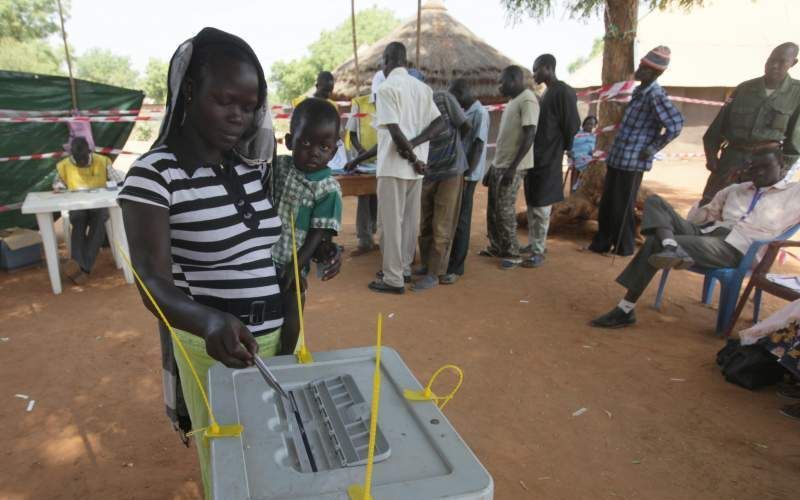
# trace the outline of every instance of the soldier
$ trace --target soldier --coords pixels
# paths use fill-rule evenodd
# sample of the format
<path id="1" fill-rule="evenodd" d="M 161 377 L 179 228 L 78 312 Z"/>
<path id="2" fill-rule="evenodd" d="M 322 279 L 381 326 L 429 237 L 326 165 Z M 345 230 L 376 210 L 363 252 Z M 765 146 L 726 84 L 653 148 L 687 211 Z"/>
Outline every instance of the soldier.
<path id="1" fill-rule="evenodd" d="M 773 50 L 766 62 L 764 76 L 741 83 L 734 91 L 728 102 L 721 110 L 709 127 L 703 138 L 707 167 L 710 173 L 700 204 L 705 206 L 722 189 L 736 182 L 744 181 L 738 176 L 755 150 L 780 146 L 783 152 L 785 168 L 790 168 L 800 157 L 800 82 L 788 76 L 788 70 L 798 62 L 798 44 L 788 42 L 780 45 Z"/>

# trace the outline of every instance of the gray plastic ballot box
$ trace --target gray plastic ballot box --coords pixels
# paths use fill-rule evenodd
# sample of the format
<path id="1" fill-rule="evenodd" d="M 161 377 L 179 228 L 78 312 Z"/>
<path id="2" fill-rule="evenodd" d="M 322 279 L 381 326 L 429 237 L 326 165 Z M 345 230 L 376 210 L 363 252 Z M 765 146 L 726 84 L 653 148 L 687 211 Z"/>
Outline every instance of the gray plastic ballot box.
<path id="1" fill-rule="evenodd" d="M 245 430 L 240 437 L 211 439 L 211 471 L 214 500 L 249 500 L 306 499 L 347 500 L 347 486 L 364 481 L 368 433 L 376 350 L 369 347 L 314 353 L 314 363 L 298 365 L 292 355 L 265 359 L 269 369 L 290 397 L 295 399 L 298 416 L 293 413 L 293 406 L 269 386 L 255 367 L 236 371 L 217 364 L 209 372 L 209 396 L 214 413 L 220 424 L 242 424 Z M 403 398 L 403 389 L 422 390 L 421 386 L 395 350 L 383 346 L 381 360 L 381 384 L 377 439 L 371 496 L 376 500 L 492 500 L 494 481 L 434 402 L 414 402 Z"/>

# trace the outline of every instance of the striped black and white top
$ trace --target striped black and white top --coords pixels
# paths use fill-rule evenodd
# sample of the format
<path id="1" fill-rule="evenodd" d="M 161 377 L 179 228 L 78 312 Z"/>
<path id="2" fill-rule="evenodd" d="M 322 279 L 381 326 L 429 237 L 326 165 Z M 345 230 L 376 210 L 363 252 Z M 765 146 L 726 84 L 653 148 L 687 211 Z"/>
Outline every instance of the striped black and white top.
<path id="1" fill-rule="evenodd" d="M 244 223 L 240 200 L 226 190 L 219 167 L 199 166 L 191 170 L 179 165 L 174 154 L 164 145 L 147 153 L 136 160 L 129 171 L 119 198 L 163 207 L 169 209 L 173 283 L 196 301 L 227 312 L 240 311 L 258 300 L 278 306 L 269 308 L 259 325 L 242 318 L 254 335 L 267 333 L 282 325 L 283 320 L 280 305 L 280 292 L 270 249 L 280 236 L 281 224 L 276 212 L 266 194 L 263 183 L 266 167 L 256 168 L 242 164 L 235 166 L 237 177 L 244 189 L 247 206 L 251 207 L 259 223 L 251 229 Z"/>

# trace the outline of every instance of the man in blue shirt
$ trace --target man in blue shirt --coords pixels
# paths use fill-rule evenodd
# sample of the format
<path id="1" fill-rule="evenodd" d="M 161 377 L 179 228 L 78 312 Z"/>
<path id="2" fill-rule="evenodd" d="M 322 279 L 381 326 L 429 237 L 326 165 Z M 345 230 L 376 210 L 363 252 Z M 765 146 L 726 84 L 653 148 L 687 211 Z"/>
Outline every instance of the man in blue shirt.
<path id="1" fill-rule="evenodd" d="M 635 247 L 635 224 L 633 210 L 643 173 L 651 169 L 655 154 L 680 134 L 684 121 L 681 114 L 670 101 L 668 96 L 656 80 L 668 67 L 671 51 L 663 45 L 648 52 L 642 59 L 633 77 L 641 83 L 634 91 L 630 102 L 626 108 L 619 130 L 606 161 L 607 171 L 598 214 L 599 229 L 588 249 L 597 253 L 613 252 L 622 256 L 633 255 Z"/>

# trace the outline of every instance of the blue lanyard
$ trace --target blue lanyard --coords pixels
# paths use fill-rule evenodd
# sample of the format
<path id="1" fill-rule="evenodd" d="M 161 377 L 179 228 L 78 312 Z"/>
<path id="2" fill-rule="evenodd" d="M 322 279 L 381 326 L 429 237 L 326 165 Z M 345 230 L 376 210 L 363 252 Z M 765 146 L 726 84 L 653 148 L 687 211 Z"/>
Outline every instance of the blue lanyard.
<path id="1" fill-rule="evenodd" d="M 758 202 L 761 198 L 764 192 L 759 188 L 757 188 L 751 201 L 746 214 L 741 217 L 740 220 L 744 220 L 747 216 L 751 214 Z"/>

